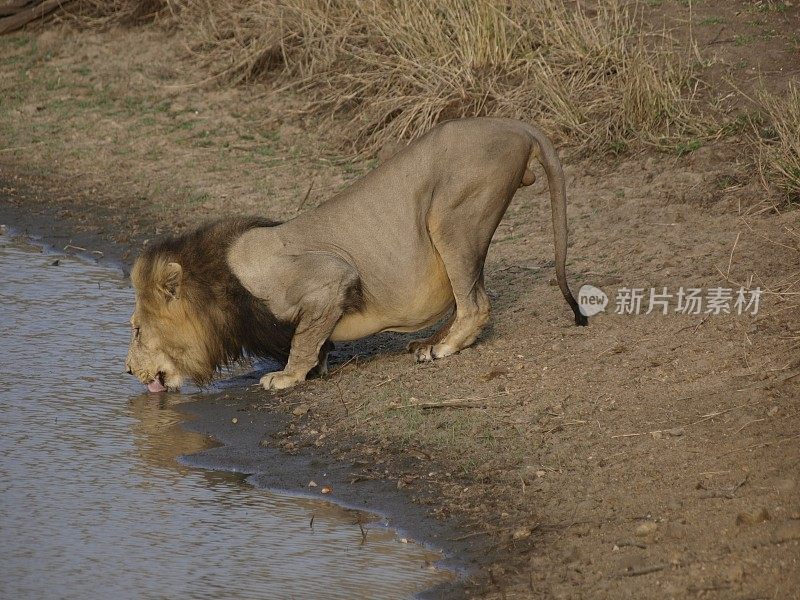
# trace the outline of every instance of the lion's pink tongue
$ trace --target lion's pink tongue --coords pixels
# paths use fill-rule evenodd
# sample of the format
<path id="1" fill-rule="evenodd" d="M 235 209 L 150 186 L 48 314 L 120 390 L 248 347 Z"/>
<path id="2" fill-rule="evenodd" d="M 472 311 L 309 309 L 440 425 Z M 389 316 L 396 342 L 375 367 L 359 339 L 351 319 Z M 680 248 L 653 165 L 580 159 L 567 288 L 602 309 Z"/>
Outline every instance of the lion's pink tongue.
<path id="1" fill-rule="evenodd" d="M 146 385 L 149 392 L 154 393 L 163 392 L 168 389 L 161 383 L 160 378 L 157 377 Z"/>

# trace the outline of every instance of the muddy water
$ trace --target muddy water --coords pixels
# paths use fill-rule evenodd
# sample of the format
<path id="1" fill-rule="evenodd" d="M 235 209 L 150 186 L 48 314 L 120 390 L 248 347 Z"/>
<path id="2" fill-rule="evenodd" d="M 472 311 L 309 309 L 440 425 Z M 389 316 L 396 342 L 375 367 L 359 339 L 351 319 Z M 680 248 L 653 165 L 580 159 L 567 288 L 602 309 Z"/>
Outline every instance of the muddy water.
<path id="1" fill-rule="evenodd" d="M 402 543 L 392 531 L 372 526 L 364 543 L 354 513 L 327 503 L 258 490 L 234 475 L 189 468 L 178 461 L 180 455 L 207 448 L 213 441 L 180 428 L 180 416 L 170 405 L 181 398 L 172 394 L 168 403 L 142 393 L 139 385 L 122 373 L 132 292 L 118 273 L 83 260 L 42 253 L 39 248 L 0 235 L 0 597 L 9 598 L 406 598 L 449 577 L 429 565 L 440 556 L 416 544 Z"/>

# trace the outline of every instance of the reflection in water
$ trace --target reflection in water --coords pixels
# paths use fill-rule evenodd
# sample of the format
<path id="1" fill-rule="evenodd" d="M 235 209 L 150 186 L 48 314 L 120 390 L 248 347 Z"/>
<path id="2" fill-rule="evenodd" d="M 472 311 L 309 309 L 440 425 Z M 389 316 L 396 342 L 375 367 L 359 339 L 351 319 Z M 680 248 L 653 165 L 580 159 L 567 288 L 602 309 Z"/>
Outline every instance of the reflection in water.
<path id="1" fill-rule="evenodd" d="M 50 265 L 55 258 L 0 235 L 0 553 L 0 595 L 4 598 L 175 598 L 404 598 L 449 577 L 427 565 L 440 556 L 413 544 L 401 544 L 389 530 L 373 528 L 364 545 L 353 513 L 328 503 L 267 492 L 244 484 L 240 476 L 204 471 L 181 465 L 176 457 L 211 447 L 213 439 L 181 429 L 181 415 L 160 400 L 140 394 L 140 385 L 122 373 L 132 292 L 116 273 L 72 258 L 62 258 L 59 266 Z"/>

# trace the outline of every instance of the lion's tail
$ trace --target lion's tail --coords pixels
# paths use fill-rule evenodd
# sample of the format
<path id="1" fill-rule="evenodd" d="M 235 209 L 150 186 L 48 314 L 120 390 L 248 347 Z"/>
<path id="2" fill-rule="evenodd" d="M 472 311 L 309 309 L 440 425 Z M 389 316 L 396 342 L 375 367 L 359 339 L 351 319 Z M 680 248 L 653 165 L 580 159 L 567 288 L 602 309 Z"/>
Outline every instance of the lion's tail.
<path id="1" fill-rule="evenodd" d="M 579 306 L 568 285 L 566 277 L 566 261 L 568 236 L 566 210 L 566 185 L 562 167 L 555 148 L 544 132 L 535 126 L 525 124 L 535 142 L 529 161 L 535 158 L 542 166 L 546 172 L 550 194 L 555 245 L 555 258 L 556 278 L 560 289 L 565 299 L 574 313 L 576 325 L 583 326 L 588 324 L 587 317 L 580 312 Z"/>

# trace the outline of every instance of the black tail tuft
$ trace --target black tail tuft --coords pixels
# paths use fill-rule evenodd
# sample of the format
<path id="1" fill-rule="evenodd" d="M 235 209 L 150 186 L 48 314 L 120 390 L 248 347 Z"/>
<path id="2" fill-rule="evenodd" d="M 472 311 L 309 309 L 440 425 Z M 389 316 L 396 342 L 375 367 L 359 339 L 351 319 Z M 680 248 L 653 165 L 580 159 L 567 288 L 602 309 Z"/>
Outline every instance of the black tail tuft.
<path id="1" fill-rule="evenodd" d="M 588 318 L 578 310 L 575 310 L 575 322 L 577 326 L 587 326 L 588 324 Z"/>

